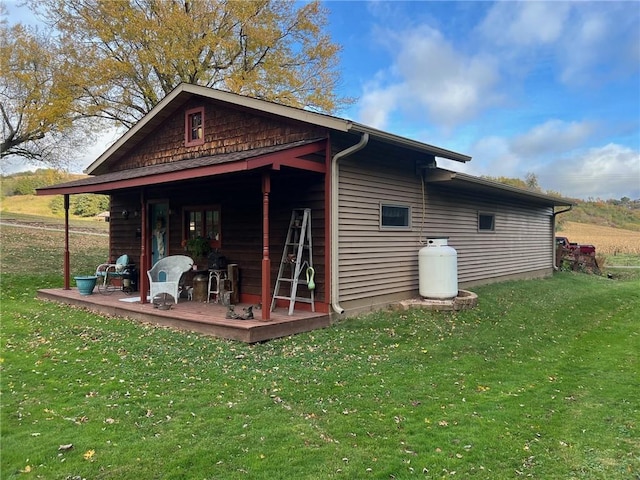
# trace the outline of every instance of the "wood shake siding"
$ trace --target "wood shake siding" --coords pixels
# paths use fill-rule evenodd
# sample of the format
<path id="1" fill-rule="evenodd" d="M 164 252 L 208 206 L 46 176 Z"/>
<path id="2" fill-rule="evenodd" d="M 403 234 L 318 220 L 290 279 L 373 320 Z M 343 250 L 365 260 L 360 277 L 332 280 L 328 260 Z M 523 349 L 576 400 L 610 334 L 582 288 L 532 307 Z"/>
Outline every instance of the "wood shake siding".
<path id="1" fill-rule="evenodd" d="M 221 107 L 211 102 L 197 102 L 191 101 L 157 126 L 154 134 L 149 136 L 116 165 L 110 165 L 109 171 L 117 171 L 190 159 L 290 143 L 301 140 L 310 139 L 326 136 L 326 132 L 322 129 L 292 122 L 287 122 L 277 119 L 253 115 L 230 108 Z M 184 117 L 186 110 L 205 105 L 204 145 L 185 146 Z"/>
<path id="2" fill-rule="evenodd" d="M 340 165 L 339 196 L 339 253 L 340 301 L 364 304 L 375 297 L 408 297 L 418 294 L 418 253 L 426 238 L 440 236 L 449 237 L 449 245 L 458 251 L 458 283 L 479 283 L 513 275 L 522 275 L 530 272 L 551 271 L 553 264 L 551 241 L 552 236 L 551 207 L 536 207 L 502 198 L 453 190 L 447 187 L 424 184 L 424 214 L 421 180 L 415 172 L 414 162 L 395 159 L 387 163 L 362 156 L 345 159 Z M 410 206 L 412 227 L 407 230 L 383 230 L 379 228 L 380 202 Z M 477 212 L 495 214 L 495 232 L 477 232 Z"/>

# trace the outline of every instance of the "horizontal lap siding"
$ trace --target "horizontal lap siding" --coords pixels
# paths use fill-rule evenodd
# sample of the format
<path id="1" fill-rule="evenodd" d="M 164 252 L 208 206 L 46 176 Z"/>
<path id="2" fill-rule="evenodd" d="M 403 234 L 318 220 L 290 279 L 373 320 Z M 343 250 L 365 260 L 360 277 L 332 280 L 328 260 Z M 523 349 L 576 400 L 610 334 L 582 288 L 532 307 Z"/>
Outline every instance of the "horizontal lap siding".
<path id="1" fill-rule="evenodd" d="M 351 161 L 341 163 L 340 175 L 339 228 L 339 268 L 341 301 L 360 300 L 366 298 L 405 292 L 409 295 L 418 290 L 418 251 L 424 246 L 421 240 L 439 236 L 449 237 L 449 244 L 458 251 L 458 278 L 460 283 L 479 281 L 551 268 L 553 264 L 551 237 L 551 208 L 533 206 L 497 197 L 490 197 L 465 191 L 454 191 L 445 187 L 425 185 L 425 208 L 423 216 L 423 199 L 420 178 L 415 174 L 413 162 L 393 161 L 394 169 L 375 161 Z M 387 231 L 379 229 L 379 206 L 383 202 L 411 206 L 412 230 Z M 480 234 L 477 229 L 477 212 L 495 214 L 496 232 Z"/>
<path id="2" fill-rule="evenodd" d="M 417 176 L 413 181 L 404 173 L 377 165 L 374 170 L 368 160 L 366 173 L 360 170 L 361 163 L 346 161 L 340 165 L 339 190 L 339 285 L 341 302 L 412 290 L 414 283 L 417 289 L 417 253 L 419 249 L 419 229 L 414 228 L 421 218 L 421 203 L 420 184 Z M 381 201 L 411 206 L 414 227 L 411 231 L 379 230 L 379 210 Z"/>
<path id="3" fill-rule="evenodd" d="M 427 222 L 425 226 L 428 235 L 440 232 L 449 237 L 449 244 L 458 251 L 458 278 L 461 283 L 481 281 L 493 278 L 539 270 L 553 267 L 553 261 L 551 237 L 552 225 L 550 218 L 552 212 L 550 207 L 536 207 L 503 199 L 493 198 L 461 191 L 454 191 L 441 187 L 427 186 Z M 477 211 L 495 215 L 495 232 L 477 232 Z"/>

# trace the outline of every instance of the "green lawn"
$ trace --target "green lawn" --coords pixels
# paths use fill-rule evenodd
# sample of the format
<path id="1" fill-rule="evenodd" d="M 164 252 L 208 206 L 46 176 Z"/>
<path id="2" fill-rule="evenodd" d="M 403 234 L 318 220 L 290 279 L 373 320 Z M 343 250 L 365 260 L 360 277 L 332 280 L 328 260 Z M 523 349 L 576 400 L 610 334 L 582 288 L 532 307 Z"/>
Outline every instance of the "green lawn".
<path id="1" fill-rule="evenodd" d="M 638 275 L 629 271 L 615 280 L 564 271 L 547 280 L 502 283 L 473 289 L 479 296 L 479 308 L 461 313 L 384 312 L 342 321 L 331 328 L 254 345 L 243 344 L 148 326 L 34 299 L 37 288 L 62 285 L 53 260 L 36 273 L 23 268 L 12 272 L 7 240 L 3 234 L 1 389 L 1 478 L 88 479 L 195 479 L 442 478 L 637 479 L 640 474 L 640 365 L 640 284 Z M 103 246 L 95 245 L 95 252 L 74 262 L 73 271 L 82 272 L 101 260 Z M 56 259 L 54 243 L 34 246 L 31 254 Z"/>

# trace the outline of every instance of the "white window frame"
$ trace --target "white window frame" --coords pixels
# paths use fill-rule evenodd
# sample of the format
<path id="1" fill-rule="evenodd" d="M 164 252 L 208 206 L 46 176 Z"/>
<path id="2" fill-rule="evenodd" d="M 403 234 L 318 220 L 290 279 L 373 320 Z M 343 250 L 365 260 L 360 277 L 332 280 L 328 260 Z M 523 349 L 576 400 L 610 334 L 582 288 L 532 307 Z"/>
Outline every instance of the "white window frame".
<path id="1" fill-rule="evenodd" d="M 380 202 L 379 215 L 379 226 L 380 230 L 411 230 L 412 226 L 412 209 L 410 205 L 399 204 L 395 203 L 387 202 Z M 383 212 L 386 207 L 395 208 L 406 209 L 407 215 L 406 213 L 407 225 L 385 225 Z"/>

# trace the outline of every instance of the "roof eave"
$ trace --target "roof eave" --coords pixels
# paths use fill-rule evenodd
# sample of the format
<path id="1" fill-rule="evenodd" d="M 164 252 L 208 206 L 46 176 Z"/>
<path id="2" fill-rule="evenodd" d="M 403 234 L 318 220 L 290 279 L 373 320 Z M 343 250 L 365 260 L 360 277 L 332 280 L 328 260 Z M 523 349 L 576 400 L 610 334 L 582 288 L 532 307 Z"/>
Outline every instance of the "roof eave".
<path id="1" fill-rule="evenodd" d="M 473 157 L 438 147 L 387 132 L 354 122 L 350 128 L 351 131 L 359 133 L 367 133 L 371 136 L 387 143 L 398 145 L 404 148 L 415 150 L 434 155 L 434 156 L 464 163 L 470 161 Z"/>
<path id="2" fill-rule="evenodd" d="M 430 182 L 440 182 L 457 181 L 471 184 L 490 189 L 499 191 L 503 193 L 525 198 L 549 205 L 558 206 L 573 206 L 575 203 L 567 199 L 551 195 L 531 191 L 475 176 L 443 169 L 435 169 L 430 176 Z"/>

